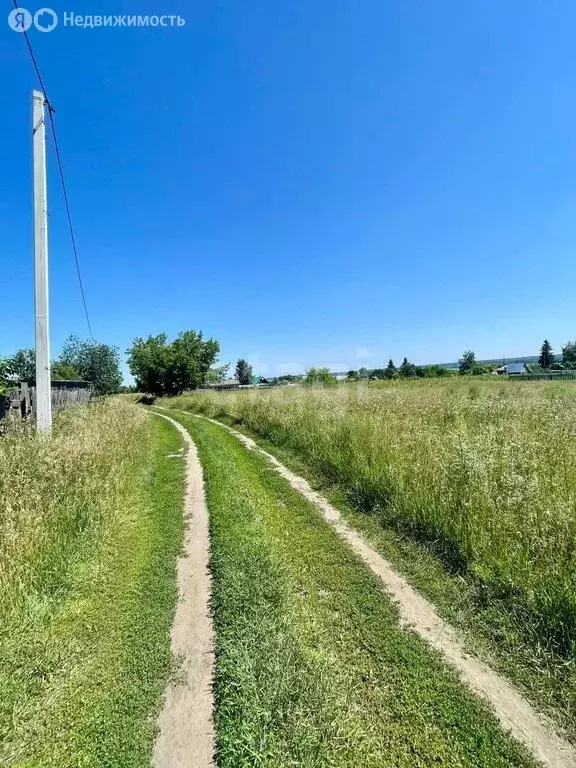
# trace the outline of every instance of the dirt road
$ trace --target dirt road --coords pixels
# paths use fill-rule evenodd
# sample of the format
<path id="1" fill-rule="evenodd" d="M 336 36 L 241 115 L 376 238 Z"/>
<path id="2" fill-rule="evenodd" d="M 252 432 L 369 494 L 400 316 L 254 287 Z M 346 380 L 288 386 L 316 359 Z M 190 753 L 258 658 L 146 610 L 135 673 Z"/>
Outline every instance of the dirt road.
<path id="1" fill-rule="evenodd" d="M 424 639 L 429 645 L 440 652 L 452 667 L 456 668 L 463 682 L 488 703 L 505 730 L 526 747 L 541 764 L 555 768 L 574 768 L 576 764 L 576 750 L 555 731 L 554 724 L 536 712 L 527 700 L 504 678 L 483 662 L 467 653 L 455 630 L 440 618 L 433 606 L 410 586 L 402 576 L 354 530 L 344 522 L 338 511 L 309 486 L 306 480 L 294 474 L 270 454 L 262 450 L 253 440 L 221 423 L 201 416 L 193 417 L 210 422 L 232 434 L 248 449 L 264 457 L 285 480 L 320 510 L 324 518 L 347 544 L 380 579 L 385 590 L 398 604 L 401 624 Z"/>
<path id="2" fill-rule="evenodd" d="M 210 611 L 210 595 L 208 514 L 205 502 L 202 471 L 194 444 L 188 432 L 177 422 L 162 414 L 154 414 L 168 420 L 180 431 L 187 445 L 187 482 L 184 512 L 187 523 L 183 553 L 178 564 L 179 599 L 172 630 L 171 645 L 178 667 L 166 693 L 165 703 L 158 721 L 159 732 L 154 751 L 154 768 L 206 768 L 213 764 L 214 741 L 212 717 L 213 710 L 212 683 L 214 658 L 212 621 Z"/>

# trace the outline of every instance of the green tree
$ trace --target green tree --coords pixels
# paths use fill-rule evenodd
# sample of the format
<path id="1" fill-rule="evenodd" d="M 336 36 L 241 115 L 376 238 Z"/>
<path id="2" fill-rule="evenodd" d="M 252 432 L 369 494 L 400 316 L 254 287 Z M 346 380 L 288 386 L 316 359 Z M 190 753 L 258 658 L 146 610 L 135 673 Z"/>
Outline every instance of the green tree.
<path id="1" fill-rule="evenodd" d="M 129 369 L 135 379 L 138 391 L 158 396 L 179 394 L 188 389 L 195 389 L 204 384 L 209 370 L 216 360 L 219 350 L 219 344 L 215 339 L 204 340 L 202 332 L 187 331 L 180 334 L 172 343 L 168 343 L 167 334 L 163 333 L 143 339 L 138 337 L 127 352 Z"/>
<path id="2" fill-rule="evenodd" d="M 348 381 L 358 381 L 360 377 L 358 371 L 354 370 L 350 370 L 347 372 L 346 379 Z"/>
<path id="3" fill-rule="evenodd" d="M 230 367 L 230 363 L 219 366 L 212 367 L 207 371 L 205 379 L 205 384 L 215 384 L 223 381 L 227 378 L 229 369 Z"/>
<path id="4" fill-rule="evenodd" d="M 538 363 L 541 367 L 547 369 L 551 367 L 555 362 L 555 357 L 553 353 L 552 348 L 549 341 L 545 339 L 541 347 Z"/>
<path id="5" fill-rule="evenodd" d="M 252 366 L 244 359 L 239 359 L 236 364 L 235 377 L 240 385 L 248 385 L 252 383 Z"/>
<path id="6" fill-rule="evenodd" d="M 74 336 L 70 336 L 64 346 L 58 362 L 63 365 L 74 369 L 82 380 L 92 383 L 95 395 L 106 395 L 116 393 L 122 384 L 122 375 L 120 369 L 120 360 L 117 348 L 109 345 L 92 341 L 84 341 Z"/>
<path id="7" fill-rule="evenodd" d="M 385 370 L 386 374 L 386 378 L 389 379 L 395 378 L 398 374 L 397 369 L 392 359 L 390 359 L 387 366 Z"/>
<path id="8" fill-rule="evenodd" d="M 277 383 L 285 384 L 288 383 L 296 383 L 303 380 L 303 376 L 299 375 L 285 374 L 280 376 L 276 378 Z"/>
<path id="9" fill-rule="evenodd" d="M 386 371 L 386 369 L 380 368 L 375 368 L 377 369 L 373 369 L 370 373 L 370 379 L 375 380 L 382 380 L 387 378 Z"/>
<path id="10" fill-rule="evenodd" d="M 317 368 L 313 367 L 307 370 L 304 381 L 305 384 L 311 386 L 317 385 L 318 386 L 332 386 L 338 383 L 337 382 L 336 378 L 332 375 L 327 367 Z"/>
<path id="11" fill-rule="evenodd" d="M 205 384 L 207 372 L 216 360 L 220 349 L 219 343 L 213 339 L 204 341 L 202 332 L 196 333 L 193 329 L 179 334 L 172 344 L 171 369 L 171 383 L 177 394 L 189 389 L 195 389 Z"/>
<path id="12" fill-rule="evenodd" d="M 159 396 L 167 394 L 171 353 L 170 346 L 167 342 L 167 334 L 162 333 L 155 336 L 150 336 L 145 340 L 141 338 L 136 338 L 127 352 L 129 370 L 134 377 L 138 391 Z"/>
<path id="13" fill-rule="evenodd" d="M 576 369 L 576 342 L 568 342 L 562 349 L 562 363 L 564 368 L 571 369 Z"/>
<path id="14" fill-rule="evenodd" d="M 404 378 L 414 377 L 415 375 L 416 366 L 408 361 L 406 357 L 405 357 L 398 371 L 400 376 Z"/>
<path id="15" fill-rule="evenodd" d="M 71 365 L 57 360 L 52 362 L 51 367 L 51 378 L 53 381 L 60 380 L 79 380 L 81 377 L 77 369 Z"/>
<path id="16" fill-rule="evenodd" d="M 4 395 L 8 387 L 11 384 L 13 372 L 11 360 L 8 358 L 0 358 L 0 395 Z"/>
<path id="17" fill-rule="evenodd" d="M 459 372 L 461 375 L 472 374 L 476 365 L 475 352 L 468 350 L 463 353 L 463 355 L 459 362 Z"/>
<path id="18" fill-rule="evenodd" d="M 10 359 L 12 371 L 12 376 L 14 380 L 26 382 L 34 384 L 36 379 L 35 358 L 35 353 L 34 349 L 27 348 L 18 350 Z"/>
<path id="19" fill-rule="evenodd" d="M 21 349 L 9 360 L 11 373 L 10 377 L 13 382 L 22 381 L 27 382 L 31 384 L 35 383 L 35 349 Z M 64 363 L 59 360 L 51 361 L 51 380 L 73 380 L 81 378 L 78 371 L 74 366 Z"/>

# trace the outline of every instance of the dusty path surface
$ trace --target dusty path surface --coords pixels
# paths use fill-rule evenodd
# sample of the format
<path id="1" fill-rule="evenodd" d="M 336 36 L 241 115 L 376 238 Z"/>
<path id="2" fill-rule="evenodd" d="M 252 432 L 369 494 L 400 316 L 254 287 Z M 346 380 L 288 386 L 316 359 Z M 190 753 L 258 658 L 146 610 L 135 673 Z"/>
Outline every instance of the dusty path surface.
<path id="1" fill-rule="evenodd" d="M 455 667 L 466 684 L 489 703 L 504 729 L 526 746 L 542 764 L 551 768 L 576 768 L 576 748 L 556 733 L 554 724 L 547 718 L 539 714 L 508 680 L 466 651 L 457 632 L 438 615 L 433 605 L 412 588 L 406 580 L 356 531 L 344 522 L 338 510 L 312 488 L 306 480 L 290 471 L 271 454 L 261 449 L 254 440 L 216 420 L 181 410 L 185 415 L 208 420 L 226 430 L 237 438 L 250 450 L 255 451 L 266 457 L 280 475 L 317 507 L 327 521 L 381 580 L 386 591 L 397 601 L 402 625 L 409 628 L 442 653 L 449 663 Z"/>
<path id="2" fill-rule="evenodd" d="M 176 421 L 157 412 L 155 415 L 168 420 L 180 431 L 188 447 L 186 488 L 184 512 L 186 523 L 184 551 L 178 562 L 179 599 L 172 630 L 171 641 L 172 653 L 182 662 L 178 679 L 170 682 L 166 692 L 166 699 L 158 721 L 159 732 L 154 751 L 153 764 L 155 768 L 207 768 L 213 764 L 214 745 L 212 684 L 214 659 L 213 648 L 213 630 L 210 612 L 209 538 L 207 509 L 205 503 L 202 471 L 194 444 L 188 432 Z"/>

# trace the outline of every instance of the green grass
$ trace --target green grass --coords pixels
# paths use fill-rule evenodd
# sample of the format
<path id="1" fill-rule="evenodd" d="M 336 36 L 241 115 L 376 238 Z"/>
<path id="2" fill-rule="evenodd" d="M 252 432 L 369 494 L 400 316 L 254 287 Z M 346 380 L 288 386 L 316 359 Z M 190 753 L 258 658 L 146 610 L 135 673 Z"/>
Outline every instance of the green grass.
<path id="1" fill-rule="evenodd" d="M 132 767 L 149 765 L 155 733 L 155 719 L 172 666 L 169 635 L 176 598 L 176 561 L 182 542 L 183 459 L 166 458 L 182 446 L 180 435 L 168 423 L 145 414 L 129 403 L 112 402 L 63 414 L 52 443 L 27 435 L 11 447 L 25 455 L 34 456 L 20 481 L 21 492 L 28 495 L 38 520 L 21 521 L 20 541 L 13 541 L 9 566 L 4 569 L 3 622 L 0 637 L 0 764 L 25 768 Z M 40 462 L 49 470 L 41 481 L 34 478 Z M 10 502 L 10 487 L 2 489 Z"/>
<path id="2" fill-rule="evenodd" d="M 440 615 L 459 631 L 467 647 L 517 684 L 538 708 L 545 711 L 564 728 L 568 739 L 576 743 L 576 663 L 554 653 L 536 641 L 530 627 L 511 611 L 506 600 L 497 601 L 486 593 L 481 584 L 447 568 L 434 543 L 414 539 L 385 524 L 378 515 L 371 515 L 353 508 L 344 489 L 311 470 L 294 451 L 279 447 L 236 424 L 235 429 L 257 439 L 260 446 L 274 455 L 288 467 L 309 481 L 312 487 L 320 492 L 340 511 L 341 515 L 373 545 L 375 549 L 394 565 L 416 589 L 435 605 Z M 233 420 L 223 419 L 231 425 Z"/>
<path id="3" fill-rule="evenodd" d="M 379 581 L 350 551 L 311 504 L 278 475 L 263 458 L 248 451 L 219 427 L 180 414 L 173 415 L 188 428 L 198 447 L 204 469 L 211 528 L 214 615 L 217 647 L 216 682 L 218 761 L 220 768 L 247 766 L 285 767 L 410 766 L 532 766 L 523 749 L 505 736 L 483 704 L 470 694 L 436 653 L 415 635 L 399 628 L 397 610 L 382 591 Z"/>
<path id="4" fill-rule="evenodd" d="M 300 433 L 302 415 L 290 426 L 290 410 L 279 416 L 275 404 L 269 417 L 255 401 L 254 395 L 244 399 L 237 396 L 193 396 L 165 401 L 169 405 L 213 415 L 257 439 L 261 445 L 298 473 L 304 476 L 339 508 L 344 517 L 367 537 L 378 551 L 398 568 L 419 591 L 435 604 L 441 616 L 459 629 L 469 648 L 515 682 L 535 705 L 549 714 L 564 728 L 568 738 L 576 742 L 576 660 L 574 653 L 552 642 L 533 612 L 526 610 L 521 591 L 512 592 L 496 588 L 497 584 L 483 579 L 481 573 L 464 567 L 450 558 L 444 537 L 425 536 L 407 520 L 389 516 L 386 509 L 377 505 L 370 507 L 350 479 L 350 473 L 337 474 L 332 466 L 324 465 L 325 445 L 320 443 L 315 454 L 310 447 L 310 439 Z M 556 417 L 569 421 L 576 393 L 573 384 L 493 383 L 470 384 L 458 381 L 446 388 L 440 383 L 440 397 L 448 409 L 451 396 L 456 398 L 455 418 L 463 406 L 462 397 L 471 397 L 473 406 L 481 410 L 492 403 L 492 398 L 503 399 L 504 403 L 496 406 L 504 422 L 501 430 L 504 441 L 507 416 L 506 400 L 511 397 L 515 403 L 512 413 L 526 409 L 533 419 L 535 403 L 549 419 L 556 409 Z M 529 437 L 531 451 L 539 438 L 548 440 L 545 456 L 554 451 L 554 436 L 544 424 Z M 420 401 L 432 385 L 415 383 L 416 396 L 410 391 L 406 398 L 413 407 L 425 408 Z M 573 574 L 575 570 L 561 550 L 562 567 Z M 379 388 L 368 392 L 368 401 L 384 397 Z M 412 384 L 393 388 L 394 398 L 401 396 Z M 487 461 L 491 454 L 483 455 L 483 442 L 476 447 L 482 460 Z M 545 472 L 546 463 L 532 464 L 535 472 Z M 558 455 L 574 450 L 564 443 L 558 450 Z M 558 487 L 552 486 L 550 502 L 557 498 Z M 544 579 L 541 588 L 546 589 L 554 572 Z M 471 394 L 479 389 L 483 393 L 477 406 L 477 396 Z M 274 428 L 273 421 L 282 418 L 282 427 Z M 373 458 L 373 449 L 367 445 L 364 450 Z M 518 523 L 525 526 L 533 518 L 527 518 Z M 528 401 L 523 405 L 516 400 L 521 396 Z M 320 401 L 326 406 L 329 396 Z M 356 443 L 356 451 L 364 448 Z"/>
<path id="5" fill-rule="evenodd" d="M 574 651 L 575 594 L 576 454 L 573 429 L 576 422 L 576 389 L 573 383 L 468 381 L 457 380 L 448 382 L 413 382 L 390 386 L 344 387 L 336 391 L 287 390 L 192 395 L 165 401 L 167 405 L 217 417 L 258 438 L 259 442 L 329 495 L 342 512 L 438 609 L 441 615 L 461 630 L 470 647 L 517 683 L 534 703 L 549 712 L 576 741 L 576 659 Z"/>

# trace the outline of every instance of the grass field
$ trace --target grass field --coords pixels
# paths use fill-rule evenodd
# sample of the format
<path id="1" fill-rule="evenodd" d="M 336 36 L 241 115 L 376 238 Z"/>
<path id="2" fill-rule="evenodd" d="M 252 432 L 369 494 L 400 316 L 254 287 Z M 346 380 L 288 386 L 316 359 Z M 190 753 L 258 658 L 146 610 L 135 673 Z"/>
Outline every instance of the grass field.
<path id="1" fill-rule="evenodd" d="M 452 583 L 444 594 L 463 595 L 450 606 L 444 601 L 444 615 L 468 629 L 481 630 L 514 678 L 533 691 L 535 698 L 557 711 L 571 730 L 576 731 L 576 676 L 574 666 L 576 627 L 576 441 L 576 388 L 570 383 L 458 380 L 411 382 L 377 386 L 344 386 L 323 390 L 303 388 L 196 394 L 168 401 L 168 405 L 234 421 L 297 459 L 318 477 L 341 488 L 352 508 L 364 512 L 365 528 L 388 557 L 395 552 L 397 561 L 442 608 L 443 594 L 437 585 Z M 421 577 L 423 568 L 436 575 L 428 579 Z M 419 542 L 425 549 L 410 549 L 410 542 Z M 388 532 L 397 538 L 392 544 Z"/>
<path id="2" fill-rule="evenodd" d="M 504 658 L 514 676 L 574 724 L 576 688 L 571 630 L 575 626 L 572 584 L 574 571 L 575 399 L 570 385 L 453 381 L 390 385 L 196 394 L 163 403 L 239 422 L 310 479 L 323 482 L 348 518 L 463 630 L 489 626 L 490 650 Z M 157 714 L 172 667 L 169 634 L 177 596 L 176 561 L 182 545 L 184 469 L 179 432 L 124 397 L 69 410 L 58 417 L 52 441 L 21 430 L 0 438 L 0 612 L 0 764 L 22 768 L 143 768 L 150 764 Z M 397 609 L 382 591 L 381 585 L 304 497 L 218 425 L 173 411 L 196 441 L 204 471 L 210 519 L 213 606 L 216 635 L 215 719 L 219 768 L 319 766 L 532 766 L 523 749 L 503 733 L 488 709 L 463 686 L 449 666 L 416 635 L 399 627 Z"/>
<path id="3" fill-rule="evenodd" d="M 186 426 L 196 443 L 204 470 L 208 505 L 210 509 L 214 616 L 217 642 L 216 687 L 217 764 L 222 768 L 257 766 L 264 768 L 313 768 L 404 767 L 444 765 L 454 767 L 532 766 L 523 750 L 505 736 L 485 707 L 467 691 L 438 655 L 413 633 L 399 629 L 396 608 L 385 596 L 377 579 L 349 550 L 316 509 L 273 470 L 265 459 L 246 450 L 235 438 L 211 423 L 177 413 L 173 415 Z"/>
<path id="4" fill-rule="evenodd" d="M 154 720 L 172 664 L 168 637 L 177 594 L 175 577 L 176 561 L 182 539 L 183 460 L 166 457 L 181 447 L 180 437 L 168 423 L 149 417 L 135 405 L 118 399 L 68 411 L 58 416 L 52 441 L 25 432 L 0 438 L 0 504 L 3 512 L 0 521 L 0 658 L 0 764 L 30 768 L 66 768 L 114 766 L 149 766 L 154 736 Z"/>

